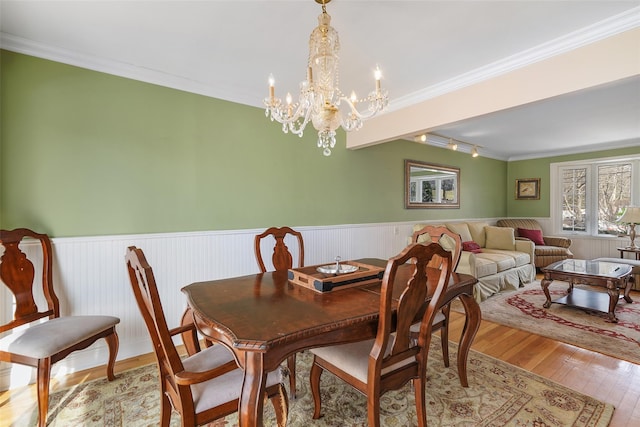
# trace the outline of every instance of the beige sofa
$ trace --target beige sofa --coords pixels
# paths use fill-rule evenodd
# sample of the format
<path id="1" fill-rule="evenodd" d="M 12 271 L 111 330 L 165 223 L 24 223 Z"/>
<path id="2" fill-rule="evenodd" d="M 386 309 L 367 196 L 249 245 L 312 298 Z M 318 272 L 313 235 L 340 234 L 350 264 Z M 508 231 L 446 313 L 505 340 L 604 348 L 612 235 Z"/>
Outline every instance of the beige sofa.
<path id="1" fill-rule="evenodd" d="M 479 280 L 474 289 L 474 296 L 478 303 L 504 290 L 514 290 L 525 284 L 535 280 L 535 266 L 534 243 L 528 240 L 516 240 L 513 229 L 491 226 L 487 222 L 453 222 L 444 224 L 447 228 L 461 236 L 463 242 L 475 242 L 480 249 L 475 253 L 467 250 L 463 250 L 456 272 L 473 275 Z M 445 249 L 451 249 L 451 243 L 444 240 L 440 242 Z M 412 232 L 422 229 L 426 224 L 415 224 Z"/>

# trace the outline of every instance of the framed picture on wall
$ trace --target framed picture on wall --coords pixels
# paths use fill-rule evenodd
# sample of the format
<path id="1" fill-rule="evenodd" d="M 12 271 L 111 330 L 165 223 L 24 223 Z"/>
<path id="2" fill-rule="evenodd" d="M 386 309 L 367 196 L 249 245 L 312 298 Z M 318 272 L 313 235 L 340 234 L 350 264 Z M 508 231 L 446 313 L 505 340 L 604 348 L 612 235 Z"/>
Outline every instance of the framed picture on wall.
<path id="1" fill-rule="evenodd" d="M 530 178 L 526 179 L 516 179 L 516 192 L 515 196 L 516 200 L 536 200 L 540 199 L 540 178 Z"/>

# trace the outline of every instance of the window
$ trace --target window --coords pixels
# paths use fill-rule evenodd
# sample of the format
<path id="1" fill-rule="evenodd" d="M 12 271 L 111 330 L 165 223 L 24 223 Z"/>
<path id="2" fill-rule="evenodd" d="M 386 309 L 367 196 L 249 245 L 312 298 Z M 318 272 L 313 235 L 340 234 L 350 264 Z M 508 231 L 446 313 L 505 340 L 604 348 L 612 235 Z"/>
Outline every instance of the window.
<path id="1" fill-rule="evenodd" d="M 599 236 L 617 236 L 626 233 L 626 225 L 617 222 L 625 207 L 631 205 L 640 206 L 640 155 L 627 158 L 599 159 L 588 161 L 551 164 L 551 201 L 552 215 L 558 232 Z"/>

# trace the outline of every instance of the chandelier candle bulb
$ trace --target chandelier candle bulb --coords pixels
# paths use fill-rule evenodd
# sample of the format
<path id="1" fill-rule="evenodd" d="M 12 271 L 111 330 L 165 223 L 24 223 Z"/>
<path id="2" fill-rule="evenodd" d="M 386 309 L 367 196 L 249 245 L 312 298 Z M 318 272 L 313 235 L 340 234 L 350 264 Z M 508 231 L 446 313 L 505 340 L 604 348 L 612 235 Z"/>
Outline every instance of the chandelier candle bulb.
<path id="1" fill-rule="evenodd" d="M 272 74 L 270 74 L 268 79 L 269 89 L 269 93 L 270 99 L 273 103 L 273 101 L 275 97 L 275 88 L 274 83 L 275 85 L 275 80 Z"/>

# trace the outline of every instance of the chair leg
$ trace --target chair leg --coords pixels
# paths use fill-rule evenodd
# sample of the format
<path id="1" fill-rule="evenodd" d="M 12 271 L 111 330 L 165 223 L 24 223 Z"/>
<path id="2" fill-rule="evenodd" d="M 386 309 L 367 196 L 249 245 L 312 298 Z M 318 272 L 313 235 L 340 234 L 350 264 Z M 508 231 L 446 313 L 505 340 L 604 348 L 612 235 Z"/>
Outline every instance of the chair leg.
<path id="1" fill-rule="evenodd" d="M 270 399 L 274 407 L 276 418 L 277 423 L 278 427 L 286 427 L 288 416 L 288 399 L 286 391 L 283 385 L 279 383 L 278 389 L 278 393 L 271 397 Z"/>
<path id="2" fill-rule="evenodd" d="M 37 389 L 38 411 L 38 427 L 45 427 L 46 423 L 48 410 L 49 392 L 50 379 L 51 361 L 50 357 L 38 360 L 37 373 Z"/>
<path id="3" fill-rule="evenodd" d="M 170 420 L 172 412 L 172 405 L 170 400 L 167 394 L 161 389 L 161 397 L 160 420 L 160 427 L 170 427 Z M 181 420 L 183 417 L 181 413 Z"/>
<path id="4" fill-rule="evenodd" d="M 296 399 L 296 354 L 288 357 L 287 360 L 287 365 L 289 372 L 290 390 L 290 394 L 292 399 Z"/>
<path id="5" fill-rule="evenodd" d="M 314 412 L 312 418 L 316 419 L 320 418 L 321 407 L 320 384 L 320 378 L 323 370 L 320 366 L 315 363 L 315 355 L 314 360 L 311 367 L 310 374 L 310 386 L 314 403 Z"/>
<path id="6" fill-rule="evenodd" d="M 380 427 L 380 394 L 379 382 L 375 382 L 373 385 L 371 382 L 367 384 L 367 405 L 368 423 L 369 427 Z"/>
<path id="7" fill-rule="evenodd" d="M 415 392 L 416 412 L 418 424 L 419 427 L 427 427 L 426 414 L 426 395 L 425 391 L 426 385 L 422 378 L 417 378 L 412 381 L 413 387 Z"/>
<path id="8" fill-rule="evenodd" d="M 109 350 L 109 358 L 107 366 L 107 377 L 109 381 L 115 380 L 114 369 L 117 355 L 119 346 L 119 341 L 117 333 L 113 327 L 113 333 L 105 337 Z"/>
<path id="9" fill-rule="evenodd" d="M 450 363 L 449 358 L 448 329 L 450 313 L 450 305 L 447 305 L 442 308 L 442 312 L 445 318 L 443 325 L 440 331 L 441 337 L 441 342 L 442 350 L 444 365 L 445 367 L 449 367 Z"/>

